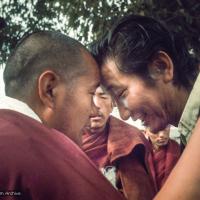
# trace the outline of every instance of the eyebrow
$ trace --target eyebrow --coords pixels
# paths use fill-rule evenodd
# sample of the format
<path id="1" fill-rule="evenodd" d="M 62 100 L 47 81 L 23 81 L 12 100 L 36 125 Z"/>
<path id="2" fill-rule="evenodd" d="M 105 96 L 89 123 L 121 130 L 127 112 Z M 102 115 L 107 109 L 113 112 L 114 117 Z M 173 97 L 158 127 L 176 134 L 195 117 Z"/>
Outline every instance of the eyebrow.
<path id="1" fill-rule="evenodd" d="M 99 95 L 102 96 L 106 95 L 109 96 L 108 92 L 100 92 Z"/>

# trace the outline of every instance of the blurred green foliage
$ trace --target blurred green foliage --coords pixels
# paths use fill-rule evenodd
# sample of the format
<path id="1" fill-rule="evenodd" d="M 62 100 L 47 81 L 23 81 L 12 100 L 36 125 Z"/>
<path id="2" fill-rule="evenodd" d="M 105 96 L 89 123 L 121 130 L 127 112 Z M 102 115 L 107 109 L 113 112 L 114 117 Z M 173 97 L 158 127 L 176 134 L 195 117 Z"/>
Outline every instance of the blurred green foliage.
<path id="1" fill-rule="evenodd" d="M 42 30 L 46 29 L 51 30 L 59 30 L 64 33 L 69 34 L 73 34 L 75 38 L 86 44 L 97 38 L 104 32 L 109 29 L 114 22 L 120 17 L 131 13 L 150 16 L 163 21 L 175 32 L 181 32 L 188 44 L 188 48 L 192 50 L 195 56 L 200 57 L 200 0 L 171 0 L 122 0 L 74 0 L 1 0 L 0 5 L 0 64 L 5 62 L 9 53 L 15 46 L 18 40 L 26 33 L 34 31 L 39 29 Z"/>

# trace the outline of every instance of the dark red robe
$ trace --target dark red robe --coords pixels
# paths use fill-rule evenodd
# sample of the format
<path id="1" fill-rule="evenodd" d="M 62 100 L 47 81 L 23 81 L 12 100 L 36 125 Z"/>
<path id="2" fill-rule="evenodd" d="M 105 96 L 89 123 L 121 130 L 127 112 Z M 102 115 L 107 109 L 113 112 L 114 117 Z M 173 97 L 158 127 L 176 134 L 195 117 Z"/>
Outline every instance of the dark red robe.
<path id="1" fill-rule="evenodd" d="M 153 149 L 149 155 L 148 160 L 152 175 L 153 175 L 154 181 L 158 190 L 162 187 L 173 168 L 178 160 L 181 154 L 181 149 L 178 143 L 175 141 L 171 139 L 170 139 L 167 145 L 162 147 L 157 151 L 153 151 Z"/>
<path id="2" fill-rule="evenodd" d="M 121 194 L 112 187 L 111 185 L 88 158 L 80 149 L 80 148 L 65 135 L 55 130 L 46 127 L 37 121 L 15 111 L 6 110 L 0 109 L 0 157 L 1 161 L 0 166 L 0 199 L 7 200 L 62 200 L 122 200 Z"/>
<path id="3" fill-rule="evenodd" d="M 117 171 L 119 178 L 121 186 L 120 190 L 121 189 L 128 200 L 148 200 L 152 199 L 156 191 L 147 161 L 149 150 L 149 144 L 142 133 L 136 128 L 116 118 L 111 116 L 109 119 L 107 126 L 107 131 L 103 132 L 104 133 L 92 134 L 86 131 L 83 135 L 83 149 L 86 153 L 95 163 L 99 168 L 104 167 L 107 165 L 114 165 L 117 167 Z"/>

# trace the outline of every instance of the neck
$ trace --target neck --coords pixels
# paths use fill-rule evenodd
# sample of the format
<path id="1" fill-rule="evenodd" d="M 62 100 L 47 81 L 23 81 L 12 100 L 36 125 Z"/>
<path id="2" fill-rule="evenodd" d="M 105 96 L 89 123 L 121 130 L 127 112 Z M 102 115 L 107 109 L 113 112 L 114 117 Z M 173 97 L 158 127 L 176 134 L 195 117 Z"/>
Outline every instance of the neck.
<path id="1" fill-rule="evenodd" d="M 181 117 L 183 111 L 189 96 L 191 89 L 189 90 L 185 89 L 187 88 L 179 87 L 175 87 L 175 90 L 171 92 L 172 98 L 172 100 L 169 106 L 170 114 L 171 118 L 169 120 L 171 125 L 177 126 Z"/>

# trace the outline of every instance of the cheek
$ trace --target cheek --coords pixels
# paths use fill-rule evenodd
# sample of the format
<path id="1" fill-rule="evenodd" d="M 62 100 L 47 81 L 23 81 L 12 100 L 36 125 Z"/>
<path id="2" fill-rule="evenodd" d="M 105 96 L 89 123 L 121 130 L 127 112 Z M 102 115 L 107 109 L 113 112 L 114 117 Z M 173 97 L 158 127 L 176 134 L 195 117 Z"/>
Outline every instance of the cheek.
<path id="1" fill-rule="evenodd" d="M 154 92 L 149 90 L 145 90 L 142 88 L 141 87 L 141 91 L 130 90 L 128 95 L 127 96 L 124 101 L 124 104 L 131 110 L 137 109 L 138 110 L 143 109 L 147 111 L 154 110 L 157 112 L 160 108 L 161 107 L 160 104 L 159 98 L 157 96 Z"/>
<path id="2" fill-rule="evenodd" d="M 88 95 L 86 95 L 85 98 L 80 98 L 79 101 L 79 110 L 77 107 L 77 113 L 76 113 L 78 118 L 87 119 L 88 119 L 91 113 L 92 109 L 92 97 Z"/>
<path id="3" fill-rule="evenodd" d="M 104 106 L 102 107 L 102 111 L 107 115 L 109 115 L 112 111 L 112 104 L 109 102 L 104 103 Z"/>
<path id="4" fill-rule="evenodd" d="M 68 121 L 69 122 L 69 126 L 73 128 L 71 129 L 79 129 L 81 125 L 82 125 L 84 120 L 87 115 L 86 108 L 84 100 L 80 100 L 83 98 L 79 97 L 81 98 L 74 98 L 70 100 L 70 104 L 68 101 L 66 104 L 65 109 L 61 110 L 62 114 L 60 121 L 62 121 L 64 119 Z"/>
<path id="5" fill-rule="evenodd" d="M 157 137 L 155 136 L 151 136 L 151 140 L 154 144 L 157 140 Z"/>
<path id="6" fill-rule="evenodd" d="M 123 105 L 131 111 L 137 110 L 141 108 L 142 107 L 143 107 L 145 100 L 145 96 L 143 95 L 135 95 L 135 94 L 130 92 L 122 101 Z M 148 101 L 147 101 L 148 103 L 150 102 Z"/>
<path id="7" fill-rule="evenodd" d="M 142 103 L 139 102 L 142 102 L 146 99 L 145 94 L 146 94 L 144 88 L 142 86 L 138 86 L 138 84 L 135 85 L 137 86 L 133 86 L 133 83 L 132 86 L 129 88 L 127 96 L 123 99 L 123 104 L 128 108 L 130 108 L 134 106 L 138 106 Z"/>
<path id="8" fill-rule="evenodd" d="M 72 121 L 73 117 L 74 116 L 69 115 L 70 111 L 71 110 L 67 109 L 63 108 L 62 110 L 58 111 L 59 112 L 55 119 L 55 127 L 53 127 L 60 131 L 69 136 L 72 131 L 73 131 L 71 127 L 73 127 L 72 125 L 73 119 Z"/>

